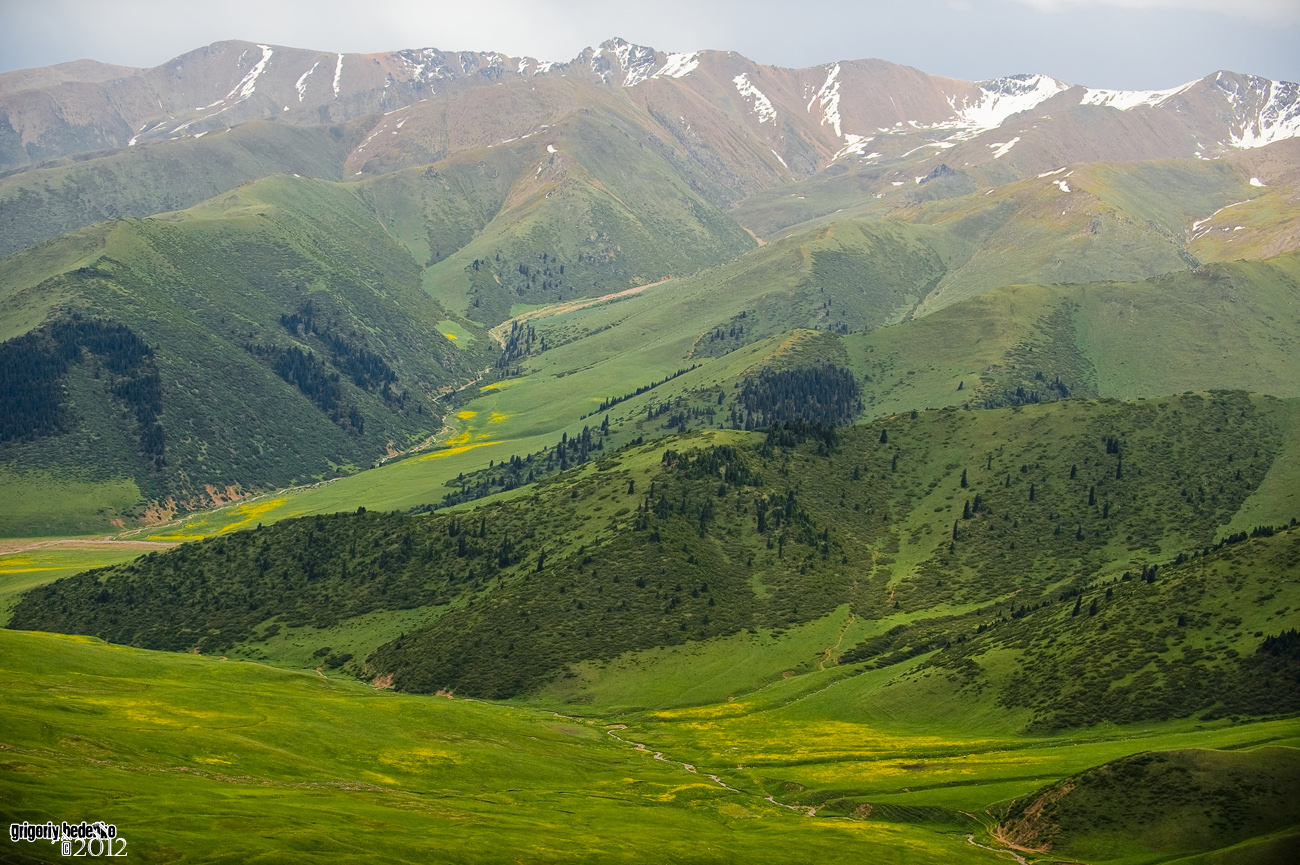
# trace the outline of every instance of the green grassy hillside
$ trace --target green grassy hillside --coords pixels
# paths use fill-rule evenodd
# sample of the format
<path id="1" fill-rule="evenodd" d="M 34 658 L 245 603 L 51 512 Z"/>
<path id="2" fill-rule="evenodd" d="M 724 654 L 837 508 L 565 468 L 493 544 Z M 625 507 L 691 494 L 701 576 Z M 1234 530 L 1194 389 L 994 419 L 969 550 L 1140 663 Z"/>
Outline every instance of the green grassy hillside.
<path id="1" fill-rule="evenodd" d="M 361 138 L 363 128 L 355 124 L 313 128 L 268 122 L 256 122 L 182 141 L 162 141 L 86 159 L 70 160 L 9 175 L 0 180 L 0 257 L 108 218 L 141 217 L 183 209 L 241 185 L 276 173 L 295 174 L 338 181 L 342 179 L 344 159 Z"/>
<path id="2" fill-rule="evenodd" d="M 508 145 L 516 153 L 512 161 L 494 156 L 494 171 L 507 165 L 516 173 L 493 221 L 474 239 L 440 262 L 448 247 L 440 240 L 428 258 L 433 265 L 425 276 L 425 286 L 445 306 L 476 321 L 494 325 L 509 317 L 514 304 L 535 304 L 599 295 L 690 273 L 730 260 L 755 244 L 739 226 L 685 182 L 666 155 L 638 140 L 636 124 L 615 114 L 598 121 L 579 112 L 533 140 Z M 455 173 L 469 153 L 432 168 Z"/>
<path id="3" fill-rule="evenodd" d="M 930 411 L 841 430 L 754 434 L 713 432 L 619 451 L 475 510 L 424 517 L 361 514 L 311 518 L 227 536 L 32 591 L 15 609 L 11 627 L 93 634 L 144 647 L 267 654 L 266 639 L 307 626 L 350 671 L 392 676 L 396 687 L 431 692 L 445 687 L 495 698 L 534 690 L 575 663 L 762 628 L 781 629 L 818 619 L 845 603 L 864 621 L 909 614 L 918 621 L 848 643 L 832 657 L 884 666 L 948 645 L 932 666 L 975 672 L 966 658 L 1000 650 L 1003 633 L 1024 641 L 1062 616 L 1084 627 L 1070 611 L 1079 598 L 1113 582 L 1135 619 L 1166 590 L 1119 578 L 1209 545 L 1266 477 L 1275 456 L 1291 438 L 1289 407 L 1275 399 L 1193 394 L 1156 403 L 1065 402 L 984 412 Z M 1025 721 L 1056 727 L 1145 715 L 1137 709 L 1103 705 L 1072 718 L 1052 703 Z M 1135 690 L 1131 699 L 1169 706 L 1158 676 Z M 416 621 L 404 614 L 385 631 L 381 617 L 354 628 L 350 617 L 420 609 Z M 1055 677 L 1077 679 L 1069 654 L 1057 652 Z M 336 626 L 350 634 L 345 653 L 328 634 Z M 1158 663 L 1142 641 L 1133 661 Z M 1211 651 L 1188 660 L 1205 666 L 1219 657 Z M 1205 707 L 1190 696 L 1178 715 Z M 1111 639 L 1128 640 L 1117 619 Z M 1004 618 L 1015 624 L 984 634 Z M 1195 603 L 1224 603 L 1213 593 Z"/>
<path id="4" fill-rule="evenodd" d="M 209 861 L 215 844 L 239 860 L 349 856 L 360 861 L 498 861 L 502 852 L 535 861 L 785 862 L 814 856 L 820 861 L 1005 862 L 992 814 L 1006 814 L 1003 802 L 1137 752 L 1198 750 L 1197 766 L 1263 766 L 1270 781 L 1291 763 L 1300 731 L 1293 722 L 1113 730 L 1090 736 L 1030 740 L 966 731 L 947 722 L 909 734 L 879 723 L 818 720 L 799 697 L 826 685 L 825 673 L 777 681 L 762 701 L 737 700 L 683 712 L 602 717 L 589 707 L 579 716 L 532 707 L 403 695 L 332 677 L 204 656 L 150 653 L 78 638 L 0 631 L 0 664 L 10 688 L 0 727 L 6 749 L 0 768 L 0 818 L 38 822 L 82 813 L 90 795 L 102 806 L 85 817 L 115 823 L 129 854 L 145 861 Z M 57 847 L 2 841 L 8 861 L 39 862 L 58 858 Z M 1240 785 L 1251 796 L 1263 793 L 1257 776 Z M 1250 828 L 1270 826 L 1268 803 Z M 1101 815 L 1119 811 L 1103 798 Z"/>
<path id="5" fill-rule="evenodd" d="M 242 861 L 323 861 L 344 856 L 354 861 L 495 862 L 505 857 L 537 862 L 730 862 L 737 858 L 858 862 L 866 852 L 891 862 L 997 862 L 994 855 L 923 827 L 867 822 L 814 822 L 750 793 L 740 793 L 620 743 L 599 726 L 545 711 L 398 695 L 355 683 L 239 662 L 108 647 L 96 641 L 0 631 L 0 666 L 9 685 L 0 730 L 6 748 L 0 766 L 0 818 L 7 822 L 99 818 L 115 824 L 130 856 L 142 861 L 209 862 L 215 854 Z M 10 862 L 59 861 L 58 847 L 3 839 L 3 858 Z"/>
<path id="6" fill-rule="evenodd" d="M 1300 339 L 1293 323 L 1300 320 L 1300 257 L 1291 253 L 1262 261 L 1215 264 L 1138 283 L 1007 288 L 895 326 L 845 338 L 849 362 L 866 380 L 864 392 L 868 415 L 920 406 L 966 405 L 979 406 L 1061 398 L 1062 392 L 1052 386 L 1058 379 L 1071 395 L 1136 399 L 1203 388 L 1241 389 L 1289 397 L 1297 395 L 1296 342 Z"/>
<path id="7" fill-rule="evenodd" d="M 32 397 L 9 421 L 0 456 L 10 483 L 79 483 L 87 495 L 71 508 L 8 515 L 2 531 L 18 535 L 103 530 L 111 520 L 138 520 L 150 504 L 165 513 L 254 489 L 345 471 L 426 438 L 443 424 L 433 398 L 439 388 L 472 376 L 479 357 L 456 350 L 438 327 L 447 314 L 420 289 L 418 268 L 349 190 L 322 182 L 283 177 L 266 180 L 167 219 L 123 220 L 4 259 L 6 302 L 17 320 L 48 323 L 3 345 L 13 371 L 9 386 Z M 128 481 L 138 486 L 141 501 L 109 514 L 94 486 Z M 91 333 L 121 333 L 124 347 L 92 339 Z M 39 356 L 49 358 L 46 366 L 30 367 Z"/>

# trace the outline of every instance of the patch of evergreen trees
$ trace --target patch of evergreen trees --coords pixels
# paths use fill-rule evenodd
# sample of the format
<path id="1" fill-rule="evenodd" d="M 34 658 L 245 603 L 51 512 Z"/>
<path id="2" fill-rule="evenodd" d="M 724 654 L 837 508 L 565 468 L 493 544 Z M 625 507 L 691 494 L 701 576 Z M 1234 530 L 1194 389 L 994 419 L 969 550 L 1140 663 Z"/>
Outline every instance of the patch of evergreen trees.
<path id="1" fill-rule="evenodd" d="M 351 378 L 356 386 L 371 393 L 382 391 L 386 400 L 402 398 L 393 394 L 391 386 L 399 381 L 397 375 L 381 356 L 354 342 L 356 333 L 349 339 L 340 334 L 333 323 L 320 321 L 313 303 L 309 300 L 296 313 L 280 315 L 280 324 L 291 334 L 301 337 L 313 336 L 319 339 L 328 350 L 334 367 Z"/>
<path id="2" fill-rule="evenodd" d="M 507 369 L 516 362 L 534 354 L 539 354 L 547 350 L 548 346 L 544 336 L 539 337 L 533 325 L 521 325 L 517 320 L 511 323 L 511 331 L 506 337 L 503 351 L 496 363 L 497 369 Z"/>
<path id="3" fill-rule="evenodd" d="M 581 434 L 570 438 L 565 432 L 555 446 L 520 457 L 512 454 L 507 460 L 446 482 L 456 490 L 445 495 L 440 503 L 420 505 L 412 509 L 410 514 L 430 513 L 439 508 L 448 507 L 473 501 L 498 493 L 513 490 L 587 462 L 593 453 L 604 452 L 606 439 L 610 433 L 609 421 L 606 417 L 601 426 L 593 430 L 585 425 Z M 641 438 L 629 443 L 635 445 L 643 443 Z"/>
<path id="4" fill-rule="evenodd" d="M 762 428 L 778 423 L 789 423 L 800 419 L 825 425 L 836 426 L 851 423 L 862 409 L 861 389 L 850 370 L 829 364 L 818 367 L 804 367 L 775 371 L 766 369 L 745 381 L 731 416 L 732 428 L 749 430 Z"/>
<path id="5" fill-rule="evenodd" d="M 66 432 L 69 421 L 64 408 L 65 396 L 61 381 L 70 366 L 88 361 L 94 364 L 95 377 L 103 379 L 106 391 L 127 406 L 136 420 L 140 450 L 154 469 L 164 466 L 165 436 L 159 420 L 162 410 L 162 386 L 152 348 L 128 327 L 117 322 L 85 318 L 75 313 L 0 344 L 0 442 L 31 439 Z"/>
<path id="6" fill-rule="evenodd" d="M 615 405 L 627 400 L 643 394 L 684 374 L 698 368 L 698 364 L 693 364 L 688 368 L 682 368 L 660 380 L 638 387 L 633 391 L 617 397 L 608 397 L 604 399 L 598 409 L 582 417 L 585 418 L 606 411 Z"/>

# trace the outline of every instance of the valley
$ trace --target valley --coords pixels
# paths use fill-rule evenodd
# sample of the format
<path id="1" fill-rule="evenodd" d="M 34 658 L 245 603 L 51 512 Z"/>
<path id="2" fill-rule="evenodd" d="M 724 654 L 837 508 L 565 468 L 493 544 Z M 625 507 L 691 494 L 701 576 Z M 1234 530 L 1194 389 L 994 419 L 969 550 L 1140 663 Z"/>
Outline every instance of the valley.
<path id="1" fill-rule="evenodd" d="M 1293 85 L 1225 71 L 1162 93 L 1101 91 L 1035 75 L 965 83 L 874 60 L 783 70 L 726 51 L 671 54 L 613 39 L 565 64 L 431 49 L 356 56 L 226 41 L 172 61 L 187 74 L 90 66 L 0 82 L 0 497 L 1 817 L 7 822 L 109 818 L 144 861 L 757 861 L 1259 863 L 1290 861 L 1300 837 L 1300 104 Z M 5 861 L 51 861 L 56 846 L 6 842 Z"/>

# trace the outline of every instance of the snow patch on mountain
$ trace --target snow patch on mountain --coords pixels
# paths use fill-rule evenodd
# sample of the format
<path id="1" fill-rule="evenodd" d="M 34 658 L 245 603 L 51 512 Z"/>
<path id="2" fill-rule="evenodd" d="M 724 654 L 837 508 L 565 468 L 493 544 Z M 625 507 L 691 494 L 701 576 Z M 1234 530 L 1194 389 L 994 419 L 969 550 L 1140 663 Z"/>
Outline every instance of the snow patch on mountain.
<path id="1" fill-rule="evenodd" d="M 256 82 L 264 70 L 273 53 L 270 46 L 260 44 L 256 47 L 262 48 L 262 56 L 260 60 L 226 96 L 223 101 L 228 100 L 238 94 L 240 100 L 246 99 L 252 95 L 255 91 Z"/>
<path id="2" fill-rule="evenodd" d="M 841 70 L 841 64 L 837 63 L 828 68 L 828 75 L 826 81 L 808 104 L 808 109 L 811 113 L 812 105 L 819 102 L 822 112 L 821 125 L 831 124 L 835 132 L 836 137 L 842 137 L 841 118 L 839 111 L 840 95 L 840 84 L 838 77 Z"/>
<path id="3" fill-rule="evenodd" d="M 1034 74 L 1021 74 L 978 83 L 980 94 L 972 101 L 964 99 L 959 103 L 955 96 L 947 99 L 955 114 L 955 120 L 948 124 L 935 125 L 965 128 L 965 132 L 954 137 L 964 139 L 997 128 L 1011 116 L 1030 109 L 1070 88 L 1067 84 L 1051 77 Z"/>
<path id="4" fill-rule="evenodd" d="M 606 84 L 610 83 L 610 78 L 612 74 L 612 65 L 608 58 L 604 57 L 604 52 L 603 48 L 598 48 L 592 54 L 589 64 L 592 71 Z"/>
<path id="5" fill-rule="evenodd" d="M 1007 142 L 989 144 L 988 146 L 994 149 L 993 158 L 998 159 L 1005 155 L 1021 140 L 1018 135 Z"/>
<path id="6" fill-rule="evenodd" d="M 518 68 L 518 75 L 528 77 L 528 68 L 535 67 L 531 75 L 533 77 L 540 75 L 545 75 L 554 69 L 563 65 L 559 63 L 550 61 L 538 61 L 534 58 L 524 58 L 521 62 Z"/>
<path id="7" fill-rule="evenodd" d="M 1125 112 L 1139 107 L 1156 107 L 1170 99 L 1186 91 L 1198 83 L 1199 79 L 1180 86 L 1166 90 L 1131 91 L 1096 89 L 1087 89 L 1081 100 L 1079 105 L 1109 106 Z"/>
<path id="8" fill-rule="evenodd" d="M 1260 179 L 1256 177 L 1252 177 L 1249 181 L 1249 185 L 1256 187 L 1265 187 L 1266 185 Z"/>
<path id="9" fill-rule="evenodd" d="M 775 122 L 776 116 L 776 111 L 770 100 L 757 88 L 749 80 L 748 73 L 743 73 L 733 77 L 733 82 L 741 96 L 752 101 L 752 110 L 757 114 L 760 123 Z"/>
<path id="10" fill-rule="evenodd" d="M 333 79 L 333 91 L 336 98 L 340 95 L 340 86 L 344 55 L 340 53 L 337 57 L 336 67 Z"/>
<path id="11" fill-rule="evenodd" d="M 1252 76 L 1245 76 L 1245 94 L 1238 88 L 1229 89 L 1220 81 L 1216 82 L 1230 99 L 1241 121 L 1241 131 L 1231 133 L 1230 140 L 1232 146 L 1243 149 L 1259 148 L 1283 140 L 1300 137 L 1300 84 L 1289 82 L 1277 82 Z M 1259 106 L 1251 116 L 1241 116 L 1251 113 L 1249 102 Z M 1241 111 L 1242 103 L 1247 103 L 1245 112 Z"/>
<path id="12" fill-rule="evenodd" d="M 834 159 L 839 159 L 849 155 L 864 156 L 868 145 L 874 140 L 873 137 L 869 137 L 846 133 L 844 137 L 846 141 L 846 146 L 836 153 Z M 879 157 L 878 153 L 871 156 Z"/>
<path id="13" fill-rule="evenodd" d="M 783 158 L 773 149 L 771 149 L 772 154 L 780 161 L 782 165 L 788 169 L 788 166 Z"/>
<path id="14" fill-rule="evenodd" d="M 305 99 L 306 81 L 311 74 L 315 72 L 320 63 L 319 59 L 310 69 L 297 79 L 295 86 L 298 94 L 298 99 L 300 103 Z"/>
<path id="15" fill-rule="evenodd" d="M 680 78 L 687 76 L 699 67 L 699 51 L 691 53 L 677 53 L 669 55 L 663 67 L 656 72 L 650 77 L 655 78 L 663 77 Z"/>
<path id="16" fill-rule="evenodd" d="M 631 87 L 650 78 L 654 73 L 658 64 L 655 50 L 649 47 L 631 44 L 621 39 L 616 39 L 601 46 L 611 46 L 625 75 L 622 86 Z"/>

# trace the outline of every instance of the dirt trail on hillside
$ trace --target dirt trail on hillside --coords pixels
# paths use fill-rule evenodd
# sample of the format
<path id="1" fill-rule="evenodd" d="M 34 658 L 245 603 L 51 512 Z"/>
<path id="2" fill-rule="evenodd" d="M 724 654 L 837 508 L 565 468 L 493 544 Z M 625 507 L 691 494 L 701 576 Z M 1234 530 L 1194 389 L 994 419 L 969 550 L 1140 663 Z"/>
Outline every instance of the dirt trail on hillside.
<path id="1" fill-rule="evenodd" d="M 169 548 L 175 546 L 176 542 L 148 541 L 137 540 L 133 541 L 116 540 L 109 535 L 102 538 L 62 539 L 41 541 L 22 539 L 8 539 L 0 542 L 0 556 L 37 549 L 59 547 L 75 547 L 91 549 L 137 549 L 148 550 Z"/>
<path id="2" fill-rule="evenodd" d="M 967 842 L 973 846 L 981 848 L 997 854 L 1003 854 L 1008 855 L 1015 859 L 1021 865 L 1028 865 L 1027 859 L 1010 850 L 1000 849 L 977 843 L 974 839 L 974 834 L 967 834 L 966 838 Z"/>
<path id="3" fill-rule="evenodd" d="M 674 277 L 670 276 L 662 280 L 593 298 L 571 301 L 543 306 L 507 320 L 489 330 L 491 336 L 503 350 L 506 342 L 505 336 L 516 323 L 523 323 L 546 317 L 556 316 L 636 294 L 671 281 Z"/>
<path id="4" fill-rule="evenodd" d="M 856 621 L 856 615 L 851 613 L 840 629 L 836 642 L 824 650 L 822 659 L 819 663 L 819 670 L 825 670 L 827 663 L 831 663 L 835 661 L 835 655 L 833 654 L 841 645 L 849 627 Z"/>

